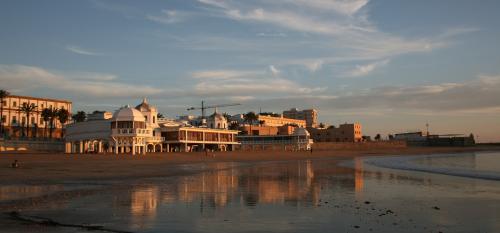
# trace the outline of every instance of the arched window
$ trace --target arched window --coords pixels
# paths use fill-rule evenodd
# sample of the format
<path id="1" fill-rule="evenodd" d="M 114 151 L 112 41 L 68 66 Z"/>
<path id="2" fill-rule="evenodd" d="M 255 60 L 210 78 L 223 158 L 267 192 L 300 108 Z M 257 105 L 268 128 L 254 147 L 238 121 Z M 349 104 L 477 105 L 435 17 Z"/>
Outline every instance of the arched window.
<path id="1" fill-rule="evenodd" d="M 153 117 L 153 123 L 155 123 L 155 121 L 156 117 L 154 115 Z"/>
<path id="2" fill-rule="evenodd" d="M 221 128 L 220 125 L 220 123 L 217 123 L 217 128 Z"/>

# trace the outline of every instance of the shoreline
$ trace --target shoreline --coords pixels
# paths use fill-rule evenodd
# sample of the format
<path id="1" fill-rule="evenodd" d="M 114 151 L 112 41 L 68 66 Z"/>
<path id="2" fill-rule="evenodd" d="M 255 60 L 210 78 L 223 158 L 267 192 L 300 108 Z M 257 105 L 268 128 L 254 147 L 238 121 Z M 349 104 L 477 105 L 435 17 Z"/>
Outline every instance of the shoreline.
<path id="1" fill-rule="evenodd" d="M 204 152 L 180 153 L 151 153 L 144 155 L 86 154 L 69 154 L 31 153 L 0 153 L 0 184 L 56 184 L 70 181 L 109 180 L 122 180 L 138 178 L 163 177 L 180 175 L 178 169 L 167 169 L 181 165 L 204 164 L 218 162 L 235 162 L 239 163 L 252 162 L 259 162 L 331 159 L 340 160 L 363 156 L 396 156 L 432 154 L 489 151 L 499 151 L 500 147 L 496 146 L 478 146 L 474 147 L 419 147 L 346 150 L 314 150 L 312 154 L 308 151 L 291 152 L 287 151 L 243 151 L 221 152 L 210 152 L 208 158 Z M 8 166 L 15 160 L 19 160 L 20 168 L 13 169 Z"/>

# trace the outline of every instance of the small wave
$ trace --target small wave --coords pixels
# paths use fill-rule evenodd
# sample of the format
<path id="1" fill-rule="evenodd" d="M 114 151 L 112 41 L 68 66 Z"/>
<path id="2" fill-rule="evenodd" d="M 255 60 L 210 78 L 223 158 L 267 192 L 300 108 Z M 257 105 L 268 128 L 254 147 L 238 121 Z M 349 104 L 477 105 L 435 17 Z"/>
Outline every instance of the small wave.
<path id="1" fill-rule="evenodd" d="M 366 164 L 374 165 L 379 167 L 404 170 L 412 171 L 425 172 L 439 174 L 462 177 L 481 179 L 489 180 L 500 181 L 500 173 L 492 171 L 485 171 L 466 169 L 459 168 L 453 167 L 436 167 L 423 165 L 414 163 L 414 160 L 423 158 L 428 157 L 438 157 L 445 156 L 450 157 L 453 155 L 431 155 L 427 156 L 409 156 L 399 157 L 381 158 L 383 157 L 375 158 L 369 158 L 365 159 Z"/>

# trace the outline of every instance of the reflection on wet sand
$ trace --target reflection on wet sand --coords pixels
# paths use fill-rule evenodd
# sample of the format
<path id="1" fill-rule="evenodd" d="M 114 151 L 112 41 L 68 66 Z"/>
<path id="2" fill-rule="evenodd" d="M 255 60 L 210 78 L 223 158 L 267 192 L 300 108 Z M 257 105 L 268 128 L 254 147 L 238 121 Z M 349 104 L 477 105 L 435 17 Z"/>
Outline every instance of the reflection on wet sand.
<path id="1" fill-rule="evenodd" d="M 179 178 L 165 184 L 136 187 L 132 191 L 130 209 L 133 224 L 143 226 L 155 218 L 158 206 L 173 203 L 199 203 L 201 211 L 219 208 L 232 204 L 238 204 L 251 207 L 260 204 L 272 204 L 298 206 L 298 205 L 315 206 L 320 205 L 320 193 L 322 188 L 339 184 L 357 192 L 363 190 L 363 179 L 362 160 L 357 163 L 356 170 L 347 168 L 333 169 L 331 165 L 319 163 L 315 164 L 310 161 L 302 161 L 294 163 L 286 163 L 271 165 L 258 165 L 247 168 L 235 168 L 231 164 L 219 163 L 214 165 L 213 170 L 196 175 Z M 323 176 L 333 173 L 340 174 L 351 174 L 339 180 L 323 179 L 315 175 L 316 169 Z M 355 179 L 351 178 L 354 172 Z"/>
<path id="2" fill-rule="evenodd" d="M 0 188 L 0 201 L 5 201 L 32 197 L 36 197 L 44 195 L 50 193 L 63 190 L 63 186 L 57 185 L 2 185 Z"/>

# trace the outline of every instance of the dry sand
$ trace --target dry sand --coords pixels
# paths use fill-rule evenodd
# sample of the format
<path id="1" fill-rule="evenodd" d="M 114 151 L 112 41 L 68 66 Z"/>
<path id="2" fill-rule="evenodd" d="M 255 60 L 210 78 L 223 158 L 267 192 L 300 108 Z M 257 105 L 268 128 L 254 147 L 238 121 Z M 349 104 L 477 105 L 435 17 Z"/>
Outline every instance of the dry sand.
<path id="1" fill-rule="evenodd" d="M 223 152 L 211 152 L 208 157 L 203 153 L 152 153 L 145 155 L 123 155 L 105 154 L 101 155 L 93 154 L 58 154 L 0 153 L 0 184 L 47 184 L 78 180 L 97 180 L 114 179 L 123 180 L 133 178 L 158 177 L 162 176 L 181 175 L 178 170 L 168 168 L 176 165 L 185 164 L 215 162 L 249 162 L 272 161 L 282 161 L 312 159 L 344 159 L 359 156 L 406 155 L 465 152 L 492 150 L 498 150 L 500 147 L 483 146 L 479 147 L 452 148 L 446 147 L 437 148 L 431 147 L 414 147 L 399 149 L 342 150 L 315 151 L 311 154 L 310 152 L 260 151 L 251 152 L 245 151 Z M 15 160 L 19 160 L 20 168 L 10 168 L 10 164 Z"/>

